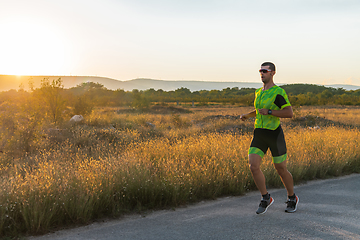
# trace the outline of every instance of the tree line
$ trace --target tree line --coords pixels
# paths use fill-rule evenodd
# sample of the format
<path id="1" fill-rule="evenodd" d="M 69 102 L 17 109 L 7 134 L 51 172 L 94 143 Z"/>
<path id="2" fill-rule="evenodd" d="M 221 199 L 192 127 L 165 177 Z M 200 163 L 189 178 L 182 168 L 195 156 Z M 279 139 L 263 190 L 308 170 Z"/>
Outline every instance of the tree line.
<path id="1" fill-rule="evenodd" d="M 156 90 L 151 88 L 147 90 L 139 90 L 135 89 L 131 91 L 125 91 L 121 89 L 115 90 L 110 90 L 98 83 L 89 82 L 83 83 L 73 88 L 65 90 L 72 95 L 77 97 L 85 95 L 89 95 L 93 104 L 97 106 L 130 106 L 138 108 L 146 108 L 153 104 L 157 104 L 178 102 L 189 103 L 194 102 L 199 105 L 205 105 L 209 103 L 215 103 L 234 104 L 248 106 L 253 105 L 256 88 L 240 88 L 236 87 L 219 90 L 204 90 L 191 92 L 188 88 L 180 88 L 173 91 L 164 91 L 161 89 Z M 280 86 L 287 92 L 292 105 L 308 105 L 360 105 L 360 89 L 348 91 L 342 88 L 334 88 L 310 84 L 289 84 Z"/>
<path id="2" fill-rule="evenodd" d="M 43 79 L 39 88 L 34 88 L 29 81 L 30 90 L 26 91 L 22 89 L 5 91 L 0 93 L 0 105 L 3 109 L 6 104 L 19 106 L 19 104 L 24 108 L 29 110 L 38 106 L 45 112 L 40 117 L 51 119 L 55 124 L 65 109 L 73 114 L 88 115 L 94 107 L 110 107 L 127 106 L 141 109 L 145 109 L 155 104 L 165 104 L 177 102 L 186 103 L 191 103 L 195 105 L 205 105 L 211 103 L 232 104 L 236 105 L 249 106 L 253 105 L 255 88 L 240 88 L 236 87 L 219 90 L 204 90 L 191 92 L 188 88 L 181 88 L 171 91 L 156 90 L 154 89 L 125 91 L 121 89 L 113 90 L 109 90 L 100 83 L 88 82 L 80 84 L 72 88 L 64 89 L 61 78 L 50 81 L 49 79 Z M 285 89 L 289 97 L 291 104 L 295 106 L 306 105 L 360 105 L 360 89 L 348 91 L 342 88 L 334 88 L 309 84 L 290 84 L 280 86 Z"/>

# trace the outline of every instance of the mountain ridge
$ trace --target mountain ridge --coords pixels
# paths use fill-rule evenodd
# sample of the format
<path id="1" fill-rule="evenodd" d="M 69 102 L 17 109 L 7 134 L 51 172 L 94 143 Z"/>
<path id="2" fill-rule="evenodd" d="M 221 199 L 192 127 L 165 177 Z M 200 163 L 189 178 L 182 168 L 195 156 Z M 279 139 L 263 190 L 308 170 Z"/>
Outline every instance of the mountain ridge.
<path id="1" fill-rule="evenodd" d="M 40 87 L 41 82 L 44 78 L 48 78 L 50 80 L 61 78 L 65 88 L 71 88 L 83 83 L 88 82 L 100 83 L 101 84 L 108 89 L 113 90 L 121 89 L 125 91 L 132 91 L 133 89 L 144 90 L 152 89 L 157 90 L 161 89 L 164 91 L 173 91 L 180 88 L 186 88 L 193 92 L 195 91 L 208 90 L 221 90 L 227 88 L 232 88 L 236 87 L 241 88 L 258 88 L 262 86 L 262 82 L 224 82 L 202 81 L 181 80 L 181 81 L 158 80 L 154 79 L 141 78 L 123 81 L 105 77 L 91 76 L 27 76 L 5 75 L 0 75 L 0 91 L 7 91 L 12 89 L 19 90 L 21 85 L 23 89 L 28 89 L 29 79 L 33 82 L 35 88 Z M 326 87 L 341 88 L 348 90 L 353 90 L 360 89 L 360 86 L 339 84 L 334 84 L 332 85 L 325 85 Z M 283 83 L 278 85 L 284 85 Z"/>

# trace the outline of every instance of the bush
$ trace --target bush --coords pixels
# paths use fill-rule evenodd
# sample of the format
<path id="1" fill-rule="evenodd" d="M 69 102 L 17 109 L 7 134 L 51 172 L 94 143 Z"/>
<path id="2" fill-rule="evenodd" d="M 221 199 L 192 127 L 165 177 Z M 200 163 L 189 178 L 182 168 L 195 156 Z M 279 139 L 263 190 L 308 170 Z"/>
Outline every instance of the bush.
<path id="1" fill-rule="evenodd" d="M 64 118 L 63 113 L 66 108 L 66 103 L 65 99 L 63 95 L 63 87 L 61 78 L 55 80 L 55 79 L 50 82 L 48 78 L 44 78 L 41 83 L 41 88 L 35 90 L 33 94 L 35 98 L 37 98 L 39 102 L 41 107 L 45 109 L 45 115 L 50 121 L 56 125 Z"/>
<path id="2" fill-rule="evenodd" d="M 73 106 L 73 112 L 72 110 L 73 115 L 76 115 L 89 116 L 92 112 L 94 108 L 94 104 L 91 101 L 91 99 L 89 95 L 85 94 L 77 97 L 76 98 L 76 99 Z"/>

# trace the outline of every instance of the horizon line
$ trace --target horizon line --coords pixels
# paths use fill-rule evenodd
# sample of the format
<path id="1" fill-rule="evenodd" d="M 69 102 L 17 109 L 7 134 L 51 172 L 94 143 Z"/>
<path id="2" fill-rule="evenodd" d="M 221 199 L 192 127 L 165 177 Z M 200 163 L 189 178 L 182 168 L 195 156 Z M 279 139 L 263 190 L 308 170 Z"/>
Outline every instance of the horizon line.
<path id="1" fill-rule="evenodd" d="M 87 77 L 102 78 L 114 80 L 122 82 L 137 80 L 144 80 L 161 81 L 182 82 L 202 82 L 223 83 L 259 83 L 261 84 L 261 82 L 238 81 L 226 81 L 214 80 L 216 81 L 210 80 L 169 80 L 159 79 L 140 77 L 132 79 L 126 80 L 121 80 L 114 78 L 95 75 L 30 75 L 24 74 L 26 75 L 6 74 L 0 74 L 0 76 L 4 76 L 25 77 Z M 343 83 L 323 84 L 317 83 L 319 84 L 296 82 L 298 83 L 287 83 L 277 82 L 277 84 L 285 85 L 288 84 L 306 84 L 311 85 L 330 86 L 337 85 L 352 86 L 356 86 L 360 87 L 360 85 L 351 84 Z"/>

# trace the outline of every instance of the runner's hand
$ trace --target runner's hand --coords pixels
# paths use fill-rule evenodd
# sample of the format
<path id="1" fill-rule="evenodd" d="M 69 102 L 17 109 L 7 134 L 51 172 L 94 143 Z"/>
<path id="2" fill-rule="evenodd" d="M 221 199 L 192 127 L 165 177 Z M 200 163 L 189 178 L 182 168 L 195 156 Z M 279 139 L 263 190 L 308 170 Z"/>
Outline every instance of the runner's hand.
<path id="1" fill-rule="evenodd" d="M 261 115 L 268 115 L 268 109 L 260 109 L 258 110 Z"/>

